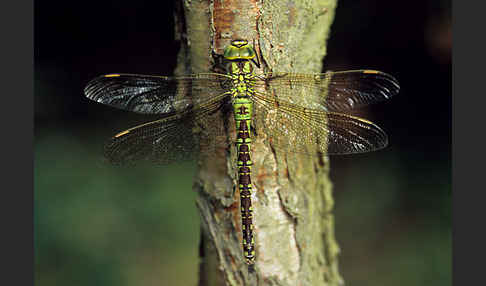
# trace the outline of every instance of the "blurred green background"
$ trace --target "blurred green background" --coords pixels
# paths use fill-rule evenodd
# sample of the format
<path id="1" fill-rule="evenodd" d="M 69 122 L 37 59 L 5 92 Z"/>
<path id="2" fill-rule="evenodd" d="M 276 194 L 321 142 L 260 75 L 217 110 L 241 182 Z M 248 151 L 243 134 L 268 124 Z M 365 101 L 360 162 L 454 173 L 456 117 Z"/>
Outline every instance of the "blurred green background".
<path id="1" fill-rule="evenodd" d="M 105 140 L 117 132 L 154 118 L 111 109 L 83 98 L 83 88 L 87 81 L 99 74 L 121 72 L 152 74 L 171 74 L 176 64 L 178 45 L 174 40 L 173 5 L 172 1 L 115 1 L 99 1 L 68 2 L 55 0 L 35 2 L 35 159 L 34 163 L 35 233 L 35 285 L 196 285 L 198 268 L 199 220 L 191 187 L 195 166 L 191 163 L 163 166 L 144 165 L 120 168 L 107 165 L 102 157 L 102 147 Z M 335 193 L 336 236 L 342 251 L 340 255 L 340 271 L 348 285 L 451 285 L 451 14 L 449 1 L 413 1 L 406 4 L 383 0 L 339 2 L 324 64 L 325 71 L 363 68 L 378 69 L 396 76 L 402 87 L 400 94 L 389 102 L 365 109 L 365 117 L 377 123 L 390 135 L 390 146 L 384 150 L 367 154 L 331 157 L 331 173 Z"/>

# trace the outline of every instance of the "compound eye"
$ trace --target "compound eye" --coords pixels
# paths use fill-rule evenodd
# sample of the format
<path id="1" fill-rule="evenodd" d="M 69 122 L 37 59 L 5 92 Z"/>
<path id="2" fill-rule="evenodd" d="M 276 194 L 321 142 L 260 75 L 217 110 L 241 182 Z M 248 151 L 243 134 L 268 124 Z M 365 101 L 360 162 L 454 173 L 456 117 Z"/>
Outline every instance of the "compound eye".
<path id="1" fill-rule="evenodd" d="M 252 48 L 248 47 L 246 47 L 246 48 L 242 50 L 240 56 L 241 54 L 241 57 L 246 59 L 250 59 L 256 56 L 255 55 L 255 54 Z"/>

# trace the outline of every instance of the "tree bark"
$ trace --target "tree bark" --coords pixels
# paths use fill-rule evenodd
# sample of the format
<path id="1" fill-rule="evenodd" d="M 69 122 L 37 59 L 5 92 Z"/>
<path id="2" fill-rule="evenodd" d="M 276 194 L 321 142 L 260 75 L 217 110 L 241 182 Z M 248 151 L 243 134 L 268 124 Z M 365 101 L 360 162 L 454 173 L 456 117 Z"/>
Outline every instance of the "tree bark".
<path id="1" fill-rule="evenodd" d="M 255 112 L 252 156 L 253 216 L 255 236 L 256 257 L 255 272 L 249 272 L 242 253 L 241 224 L 239 201 L 239 192 L 237 188 L 236 151 L 234 147 L 227 150 L 218 150 L 199 159 L 199 169 L 194 188 L 198 193 L 197 205 L 201 215 L 201 242 L 200 285 L 342 285 L 343 281 L 338 271 L 337 257 L 339 249 L 334 236 L 332 185 L 329 179 L 329 157 L 317 158 L 276 150 L 264 142 L 266 129 L 262 118 Z M 213 53 L 220 55 L 232 39 L 246 39 L 253 44 L 262 61 L 260 69 L 255 69 L 256 74 L 271 71 L 314 73 L 322 72 L 322 60 L 326 53 L 326 43 L 333 18 L 337 0 L 274 0 L 270 1 L 244 0 L 181 0 L 176 17 L 176 35 L 180 36 L 181 48 L 176 74 L 210 72 L 214 65 Z M 305 101 L 307 95 L 296 94 L 295 102 Z"/>

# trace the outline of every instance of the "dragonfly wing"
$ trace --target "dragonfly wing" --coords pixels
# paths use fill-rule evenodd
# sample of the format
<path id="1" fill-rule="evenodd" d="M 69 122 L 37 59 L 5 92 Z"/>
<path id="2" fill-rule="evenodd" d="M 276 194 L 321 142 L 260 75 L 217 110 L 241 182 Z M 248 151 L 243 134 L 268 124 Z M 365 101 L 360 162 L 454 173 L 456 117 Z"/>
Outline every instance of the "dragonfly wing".
<path id="1" fill-rule="evenodd" d="M 277 149 L 282 149 L 287 152 L 294 152 L 312 155 L 327 154 L 331 155 L 340 154 L 363 153 L 384 148 L 388 143 L 387 134 L 376 125 L 369 121 L 356 117 L 338 113 L 306 108 L 281 100 L 277 101 L 259 93 L 255 93 L 253 97 L 256 109 L 255 113 L 260 113 L 263 121 L 263 128 L 270 144 Z"/>
<path id="2" fill-rule="evenodd" d="M 117 108 L 130 111 L 147 114 L 169 114 L 176 111 L 183 110 L 192 105 L 197 107 L 205 104 L 225 92 L 224 86 L 229 83 L 227 75 L 212 73 L 200 74 L 176 77 L 153 76 L 130 74 L 115 74 L 100 76 L 90 81 L 85 88 L 84 92 L 89 99 Z"/>
<path id="3" fill-rule="evenodd" d="M 293 102 L 296 95 L 304 95 L 315 94 L 316 97 L 311 104 L 306 104 L 306 107 L 317 109 L 323 109 L 329 111 L 343 111 L 368 105 L 386 100 L 396 95 L 399 91 L 399 85 L 397 80 L 393 76 L 379 71 L 369 70 L 351 70 L 353 71 L 328 72 L 321 74 L 276 73 L 269 73 L 259 78 L 256 82 L 255 86 L 263 88 L 275 94 L 277 100 L 284 100 L 289 102 Z"/>
<path id="4" fill-rule="evenodd" d="M 119 133 L 109 140 L 105 146 L 105 157 L 112 163 L 117 165 L 131 163 L 140 160 L 147 160 L 163 164 L 168 164 L 173 162 L 193 159 L 201 152 L 211 152 L 212 148 L 219 146 L 224 146 L 228 144 L 221 135 L 215 132 L 219 126 L 211 126 L 216 125 L 218 121 L 210 117 L 218 115 L 214 111 L 219 109 L 224 103 L 225 94 L 221 94 L 219 99 L 217 96 L 213 101 L 196 109 L 189 108 L 182 112 L 175 113 L 167 116 L 159 120 L 140 125 Z M 204 120 L 204 129 L 197 123 Z"/>

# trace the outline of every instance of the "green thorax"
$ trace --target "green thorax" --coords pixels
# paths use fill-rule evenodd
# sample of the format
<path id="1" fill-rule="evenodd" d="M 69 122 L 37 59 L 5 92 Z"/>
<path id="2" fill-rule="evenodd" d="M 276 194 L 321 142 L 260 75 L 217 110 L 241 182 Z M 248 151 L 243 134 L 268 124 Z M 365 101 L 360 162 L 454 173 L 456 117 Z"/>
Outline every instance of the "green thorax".
<path id="1" fill-rule="evenodd" d="M 232 79 L 233 83 L 233 87 L 231 91 L 233 98 L 233 106 L 235 118 L 238 126 L 241 120 L 245 120 L 249 131 L 249 127 L 252 116 L 253 106 L 250 96 L 253 92 L 253 78 L 254 80 L 253 67 L 251 62 L 256 56 L 254 49 L 250 46 L 246 40 L 235 40 L 224 50 L 224 58 L 229 61 L 228 74 Z"/>

